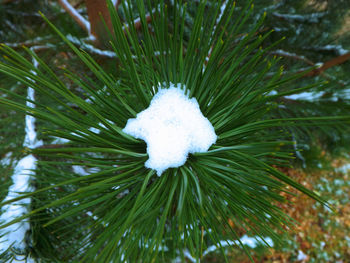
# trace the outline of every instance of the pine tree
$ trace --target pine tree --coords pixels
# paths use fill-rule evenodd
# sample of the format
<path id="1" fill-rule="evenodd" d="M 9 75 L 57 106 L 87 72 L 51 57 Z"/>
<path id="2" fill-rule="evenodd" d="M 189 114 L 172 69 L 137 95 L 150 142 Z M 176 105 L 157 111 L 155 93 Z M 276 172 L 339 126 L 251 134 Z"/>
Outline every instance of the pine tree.
<path id="1" fill-rule="evenodd" d="M 325 204 L 324 200 L 315 193 L 294 182 L 276 168 L 292 165 L 314 165 L 313 151 L 317 147 L 339 155 L 349 144 L 349 101 L 346 95 L 349 84 L 345 73 L 348 68 L 345 36 L 339 36 L 340 20 L 350 6 L 344 1 L 342 10 L 330 3 L 314 3 L 307 1 L 261 1 L 251 4 L 229 1 L 134 1 L 108 2 L 108 12 L 102 12 L 105 23 L 90 15 L 90 30 L 73 15 L 74 20 L 61 9 L 67 2 L 59 1 L 61 5 L 43 2 L 34 7 L 29 1 L 0 4 L 3 25 L 12 26 L 16 31 L 0 30 L 4 43 L 1 50 L 5 56 L 0 65 L 2 76 L 0 104 L 1 110 L 1 136 L 4 141 L 0 146 L 3 173 L 2 198 L 7 195 L 16 161 L 30 154 L 39 161 L 31 175 L 33 192 L 23 193 L 15 200 L 4 200 L 2 207 L 30 199 L 30 207 L 26 203 L 28 213 L 10 222 L 0 222 L 4 232 L 11 224 L 28 221 L 31 226 L 26 234 L 26 248 L 15 245 L 1 255 L 5 261 L 21 255 L 30 260 L 69 262 L 167 262 L 177 258 L 183 262 L 185 258 L 202 259 L 215 247 L 226 258 L 226 247 L 238 245 L 249 254 L 238 232 L 239 227 L 267 243 L 270 236 L 275 242 L 279 240 L 276 230 L 294 222 L 278 208 L 277 203 L 285 201 L 281 194 L 289 185 Z M 122 133 L 127 121 L 148 106 L 160 83 L 168 87 L 172 83 L 182 83 L 191 97 L 196 98 L 203 113 L 212 122 L 219 139 L 207 152 L 192 154 L 183 166 L 166 170 L 160 177 L 144 166 L 147 156 L 145 143 Z M 25 149 L 24 116 L 35 116 L 38 138 Z M 325 29 L 335 20 L 335 11 L 341 12 L 334 26 L 324 34 Z M 91 14 L 91 1 L 87 1 L 82 13 Z M 35 99 L 27 94 L 29 85 L 35 92 Z M 36 12 L 39 8 L 45 15 L 39 16 Z M 317 61 L 324 63 L 317 68 Z"/>

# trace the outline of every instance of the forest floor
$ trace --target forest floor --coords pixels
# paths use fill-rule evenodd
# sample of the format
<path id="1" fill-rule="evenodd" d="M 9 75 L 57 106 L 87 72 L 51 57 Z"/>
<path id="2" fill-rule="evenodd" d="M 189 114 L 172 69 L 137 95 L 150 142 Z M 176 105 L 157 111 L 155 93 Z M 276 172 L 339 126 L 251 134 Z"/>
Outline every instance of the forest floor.
<path id="1" fill-rule="evenodd" d="M 322 170 L 309 172 L 298 169 L 287 169 L 283 171 L 294 179 L 308 188 L 317 192 L 328 201 L 334 211 L 316 202 L 305 195 L 298 193 L 292 189 L 288 189 L 298 195 L 294 196 L 286 196 L 291 203 L 286 203 L 281 206 L 284 211 L 297 221 L 295 228 L 288 231 L 290 236 L 287 243 L 282 246 L 277 244 L 274 248 L 268 249 L 267 248 L 254 251 L 254 258 L 255 262 L 278 263 L 296 262 L 301 263 L 324 263 L 328 262 L 337 263 L 343 263 L 350 262 L 350 165 L 342 160 L 337 160 L 332 163 L 335 171 L 326 171 Z M 248 258 L 240 252 L 234 251 L 231 255 L 232 262 L 246 263 L 250 262 Z M 213 260 L 209 262 L 221 262 Z"/>

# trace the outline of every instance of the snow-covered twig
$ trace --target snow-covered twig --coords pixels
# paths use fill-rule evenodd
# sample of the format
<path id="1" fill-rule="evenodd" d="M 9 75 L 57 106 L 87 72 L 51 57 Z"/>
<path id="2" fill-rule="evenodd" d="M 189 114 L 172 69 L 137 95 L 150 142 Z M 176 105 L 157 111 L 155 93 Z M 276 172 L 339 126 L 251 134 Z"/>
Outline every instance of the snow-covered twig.
<path id="1" fill-rule="evenodd" d="M 92 45 L 87 43 L 80 39 L 69 34 L 69 35 L 66 36 L 69 41 L 76 45 L 80 46 L 80 48 L 87 51 L 91 53 L 110 58 L 115 58 L 117 57 L 115 53 L 115 52 L 108 50 L 102 50 Z"/>
<path id="2" fill-rule="evenodd" d="M 341 55 L 330 60 L 322 64 L 321 67 L 318 68 L 308 73 L 306 76 L 313 76 L 322 74 L 326 70 L 334 66 L 340 65 L 341 64 L 349 60 L 350 58 L 350 52 L 347 53 L 342 55 Z"/>
<path id="3" fill-rule="evenodd" d="M 293 53 L 279 49 L 280 50 L 275 50 L 269 53 L 272 55 L 275 55 L 289 58 L 293 58 L 294 59 L 303 61 L 312 66 L 316 65 L 310 60 L 304 56 L 303 55 L 299 55 L 295 53 Z"/>
<path id="4" fill-rule="evenodd" d="M 6 26 L 5 25 L 5 28 L 8 27 L 7 30 L 12 31 L 10 32 L 14 32 L 19 35 L 23 35 L 23 33 L 19 30 L 18 26 L 7 20 L 6 20 L 3 22 Z"/>
<path id="5" fill-rule="evenodd" d="M 117 56 L 115 52 L 110 50 L 103 50 L 96 47 L 92 45 L 85 42 L 84 39 L 79 39 L 69 34 L 66 37 L 70 42 L 78 46 L 82 49 L 92 54 L 98 55 L 109 58 L 117 58 Z M 154 54 L 156 56 L 160 56 L 161 53 L 159 51 L 155 51 Z M 132 57 L 133 59 L 137 59 L 138 57 L 133 55 Z"/>
<path id="6" fill-rule="evenodd" d="M 277 12 L 273 12 L 272 15 L 280 19 L 285 20 L 292 22 L 296 22 L 303 23 L 307 22 L 308 23 L 318 23 L 320 19 L 326 15 L 327 13 L 328 12 L 323 12 L 307 14 L 303 15 L 295 14 L 282 14 Z"/>
<path id="7" fill-rule="evenodd" d="M 244 235 L 240 238 L 240 242 L 237 240 L 222 240 L 217 244 L 210 246 L 202 253 L 202 257 L 204 257 L 210 253 L 220 249 L 220 247 L 237 246 L 240 244 L 242 244 L 251 248 L 255 248 L 259 245 L 269 245 L 267 246 L 271 247 L 275 246 L 273 241 L 270 237 L 266 237 L 262 238 L 257 236 L 255 237 L 250 237 L 246 235 Z M 184 249 L 183 252 L 184 257 L 188 259 L 189 261 L 194 263 L 196 262 L 200 262 L 199 259 L 194 258 L 191 254 L 188 249 Z M 174 263 L 178 263 L 182 262 L 180 257 L 178 257 L 172 262 Z"/>
<path id="8" fill-rule="evenodd" d="M 134 25 L 136 30 L 140 29 L 142 25 L 141 23 L 141 19 L 140 18 L 136 18 L 134 21 Z M 151 14 L 146 14 L 146 22 L 149 23 L 150 23 L 152 18 Z"/>
<path id="9" fill-rule="evenodd" d="M 321 51 L 329 51 L 333 52 L 337 55 L 339 56 L 344 55 L 350 52 L 349 50 L 345 49 L 344 49 L 342 45 L 327 45 L 325 46 L 320 46 L 305 48 L 307 50 L 314 50 L 318 52 Z"/>
<path id="10" fill-rule="evenodd" d="M 61 6 L 62 8 L 66 10 L 66 11 L 78 24 L 82 29 L 88 33 L 89 37 L 91 36 L 91 27 L 89 21 L 87 20 L 81 15 L 79 13 L 67 0 L 58 0 L 58 2 Z"/>
<path id="11" fill-rule="evenodd" d="M 38 47 L 41 47 L 45 45 L 40 45 L 45 42 L 46 42 L 51 38 L 47 37 L 36 37 L 38 38 L 31 39 L 21 42 L 10 43 L 8 42 L 2 43 L 5 44 L 7 46 L 14 48 L 22 48 L 23 46 L 30 47 L 34 47 L 35 51 L 37 51 Z M 50 47 L 52 46 L 48 45 L 46 46 Z"/>
<path id="12" fill-rule="evenodd" d="M 31 192 L 35 189 L 30 185 L 31 178 L 36 168 L 36 163 L 37 159 L 31 154 L 21 159 L 14 168 L 14 173 L 12 177 L 13 184 L 9 187 L 8 195 L 5 197 L 4 202 L 9 201 L 15 198 L 20 197 L 22 193 Z M 24 254 L 25 254 L 26 244 L 26 237 L 30 227 L 28 220 L 22 220 L 3 229 L 0 236 L 0 254 L 11 247 L 17 248 L 15 249 Z M 25 198 L 6 205 L 2 207 L 2 213 L 0 217 L 0 222 L 1 224 L 10 222 L 28 213 L 31 200 L 29 198 Z M 37 135 L 35 129 L 35 118 L 30 115 L 25 115 L 25 137 L 23 145 L 24 147 L 33 148 L 40 146 L 42 142 L 37 140 Z M 26 103 L 28 107 L 34 108 L 36 106 L 31 102 L 35 101 L 34 88 L 28 87 L 27 97 L 28 101 Z M 33 63 L 36 68 L 38 63 L 33 57 Z M 31 260 L 27 258 L 25 262 L 30 262 Z M 22 262 L 17 260 L 16 262 Z"/>
<path id="13" fill-rule="evenodd" d="M 224 240 L 219 242 L 220 244 L 213 245 L 209 247 L 203 252 L 203 256 L 204 256 L 216 250 L 220 247 L 233 246 L 237 245 L 241 242 L 242 244 L 250 247 L 253 248 L 257 247 L 259 244 L 264 245 L 268 244 L 267 245 L 271 247 L 273 247 L 274 243 L 270 237 L 261 238 L 257 236 L 255 237 L 250 237 L 246 235 L 244 235 L 240 238 L 240 242 L 236 240 L 230 240 L 224 241 Z"/>
<path id="14" fill-rule="evenodd" d="M 278 50 L 270 52 L 271 55 L 276 55 L 290 58 L 303 61 L 304 62 L 314 67 L 315 66 L 319 66 L 319 67 L 311 71 L 310 70 L 310 68 L 302 68 L 298 69 L 295 73 L 299 73 L 310 71 L 304 75 L 304 77 L 309 77 L 314 76 L 321 75 L 327 79 L 329 79 L 338 82 L 341 86 L 345 86 L 347 84 L 343 82 L 336 79 L 335 77 L 328 74 L 325 71 L 330 68 L 341 64 L 349 60 L 350 60 L 350 52 L 344 49 L 341 50 L 342 55 L 341 55 L 323 63 L 315 63 L 309 59 L 304 56 L 293 53 L 287 52 L 282 50 Z M 284 75 L 287 72 L 283 72 Z M 270 73 L 266 75 L 270 76 Z M 347 52 L 344 54 L 342 53 Z"/>
<path id="15" fill-rule="evenodd" d="M 220 11 L 215 23 L 213 30 L 213 35 L 215 31 L 217 26 L 219 23 L 223 15 L 227 5 L 227 0 L 225 0 L 222 4 L 220 8 Z M 208 54 L 205 60 L 206 64 L 208 62 L 211 55 L 213 46 L 211 46 L 209 50 Z"/>

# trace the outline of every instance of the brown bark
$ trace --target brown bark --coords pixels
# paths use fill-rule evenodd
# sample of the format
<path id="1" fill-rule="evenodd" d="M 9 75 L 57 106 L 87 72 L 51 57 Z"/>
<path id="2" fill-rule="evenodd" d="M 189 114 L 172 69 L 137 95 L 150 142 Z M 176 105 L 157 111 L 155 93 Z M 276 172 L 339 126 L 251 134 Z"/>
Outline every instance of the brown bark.
<path id="1" fill-rule="evenodd" d="M 105 0 L 85 0 L 85 2 L 90 23 L 91 34 L 95 36 L 98 40 L 101 45 L 103 45 L 109 41 L 108 33 L 107 32 L 104 23 L 104 21 L 107 26 L 109 31 L 112 32 L 112 24 L 110 14 Z"/>
<path id="2" fill-rule="evenodd" d="M 339 65 L 345 62 L 350 59 L 350 52 L 332 59 L 326 62 L 319 68 L 312 71 L 305 75 L 306 76 L 315 76 L 321 74 L 326 70 L 334 66 Z"/>

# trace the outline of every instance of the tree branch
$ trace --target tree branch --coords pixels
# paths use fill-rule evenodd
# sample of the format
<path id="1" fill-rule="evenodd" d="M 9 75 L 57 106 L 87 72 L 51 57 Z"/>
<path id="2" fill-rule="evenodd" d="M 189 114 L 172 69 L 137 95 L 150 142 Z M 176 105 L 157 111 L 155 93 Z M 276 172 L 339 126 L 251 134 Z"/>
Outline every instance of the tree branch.
<path id="1" fill-rule="evenodd" d="M 289 58 L 297 60 L 300 60 L 308 64 L 308 65 L 315 66 L 315 63 L 310 60 L 304 56 L 296 54 L 297 53 L 292 53 L 279 49 L 280 50 L 275 50 L 270 52 L 271 55 L 275 55 Z"/>
<path id="2" fill-rule="evenodd" d="M 350 59 L 350 52 L 332 59 L 324 63 L 323 64 L 321 67 L 312 71 L 305 75 L 308 76 L 315 76 L 321 74 L 326 70 L 334 66 L 340 65 Z"/>
<path id="3" fill-rule="evenodd" d="M 320 75 L 326 78 L 326 79 L 335 80 L 342 86 L 344 86 L 344 83 L 337 81 L 334 77 L 330 75 L 325 72 L 324 71 L 334 66 L 340 65 L 350 59 L 350 52 L 343 55 L 341 55 L 326 62 L 322 64 L 322 66 L 307 73 L 302 77 L 311 77 L 315 76 Z M 272 55 L 276 55 L 302 61 L 313 67 L 317 65 L 312 61 L 304 56 L 299 55 L 281 50 L 276 50 L 269 53 Z M 308 68 L 304 69 L 302 69 L 297 72 L 298 73 L 306 72 L 310 69 Z"/>
<path id="4" fill-rule="evenodd" d="M 142 24 L 141 25 L 141 20 L 140 18 L 136 18 L 134 21 L 134 25 L 136 30 L 139 30 L 141 28 Z M 151 14 L 147 14 L 146 17 L 146 23 L 150 23 L 152 18 Z"/>
<path id="5" fill-rule="evenodd" d="M 77 23 L 81 28 L 89 34 L 90 37 L 91 33 L 90 24 L 82 15 L 81 16 L 78 12 L 67 0 L 58 0 L 58 2 L 62 8 L 66 10 L 66 11 Z"/>
<path id="6" fill-rule="evenodd" d="M 116 9 L 118 9 L 118 8 L 121 3 L 121 1 L 119 0 L 112 0 L 113 3 Z"/>

